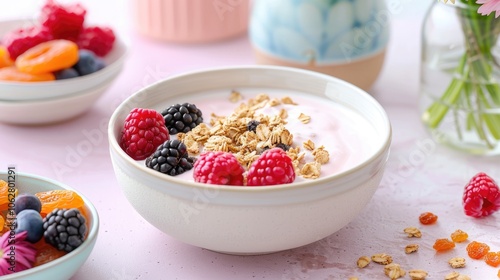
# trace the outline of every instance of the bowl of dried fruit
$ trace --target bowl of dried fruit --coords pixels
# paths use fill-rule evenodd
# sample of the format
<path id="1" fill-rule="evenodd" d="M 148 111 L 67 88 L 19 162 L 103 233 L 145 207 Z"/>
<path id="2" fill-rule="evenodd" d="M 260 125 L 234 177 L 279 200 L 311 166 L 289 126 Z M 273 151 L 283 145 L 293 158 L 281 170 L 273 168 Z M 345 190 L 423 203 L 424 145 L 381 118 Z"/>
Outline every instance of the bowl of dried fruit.
<path id="1" fill-rule="evenodd" d="M 111 158 L 117 180 L 131 205 L 150 223 L 167 234 L 185 243 L 216 251 L 235 254 L 261 254 L 294 248 L 314 242 L 332 234 L 353 220 L 370 200 L 383 175 L 391 141 L 391 126 L 384 110 L 375 99 L 362 90 L 344 81 L 312 71 L 272 66 L 243 66 L 203 70 L 175 76 L 159 82 L 139 91 L 119 105 L 110 119 L 108 133 Z"/>
<path id="2" fill-rule="evenodd" d="M 67 186 L 53 180 L 30 174 L 18 173 L 13 167 L 9 167 L 7 171 L 0 172 L 0 209 L 1 213 L 0 222 L 1 226 L 0 249 L 2 256 L 0 260 L 0 274 L 2 279 L 70 279 L 85 262 L 93 249 L 98 235 L 99 221 L 97 211 L 89 200 L 83 195 Z"/>
<path id="3" fill-rule="evenodd" d="M 110 27 L 90 24 L 85 21 L 86 9 L 79 4 L 62 5 L 50 0 L 46 1 L 37 20 L 13 20 L 0 22 L 0 121 L 17 124 L 42 124 L 65 120 L 81 114 L 89 109 L 114 81 L 123 68 L 127 47 L 124 41 L 120 39 Z"/>

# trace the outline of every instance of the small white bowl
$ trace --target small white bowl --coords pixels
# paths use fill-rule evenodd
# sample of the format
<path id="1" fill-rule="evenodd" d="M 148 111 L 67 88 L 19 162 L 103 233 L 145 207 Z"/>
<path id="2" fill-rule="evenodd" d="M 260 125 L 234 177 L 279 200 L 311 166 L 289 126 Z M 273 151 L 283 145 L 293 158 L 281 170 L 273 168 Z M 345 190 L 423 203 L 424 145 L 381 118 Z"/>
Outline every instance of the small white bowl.
<path id="1" fill-rule="evenodd" d="M 41 279 L 62 280 L 66 280 L 71 278 L 85 262 L 93 249 L 97 239 L 99 226 L 99 219 L 97 211 L 91 202 L 82 194 L 78 193 L 84 200 L 88 223 L 88 234 L 86 240 L 77 248 L 71 252 L 57 259 L 36 267 L 23 271 L 7 275 L 1 277 L 1 279 L 12 279 L 35 280 Z M 19 194 L 24 193 L 29 193 L 34 194 L 38 192 L 59 189 L 75 190 L 59 182 L 46 178 L 34 175 L 22 173 L 15 173 L 15 185 L 19 190 Z M 9 179 L 6 171 L 0 171 L 0 179 L 5 181 L 14 180 L 11 176 Z"/>
<path id="2" fill-rule="evenodd" d="M 55 100 L 55 98 L 66 97 L 83 93 L 89 91 L 89 92 L 105 84 L 109 84 L 109 81 L 115 79 L 122 70 L 127 50 L 127 46 L 121 39 L 117 37 L 113 50 L 102 59 L 106 62 L 106 67 L 94 73 L 87 75 L 70 79 L 42 82 L 22 82 L 0 81 L 0 101 L 37 101 L 47 99 Z M 7 32 L 19 27 L 31 25 L 29 21 L 21 20 L 14 20 L 0 22 L 0 38 Z"/>
<path id="3" fill-rule="evenodd" d="M 71 95 L 50 99 L 46 99 L 26 101 L 4 101 L 0 100 L 0 122 L 16 125 L 46 125 L 66 121 L 76 117 L 88 111 L 91 107 L 101 96 L 113 82 L 114 76 L 97 87 L 88 89 L 83 92 L 76 92 Z"/>
<path id="4" fill-rule="evenodd" d="M 110 119 L 108 134 L 111 158 L 115 174 L 128 200 L 140 215 L 157 228 L 180 241 L 211 250 L 234 254 L 261 254 L 294 248 L 314 242 L 330 235 L 346 225 L 355 218 L 370 200 L 382 179 L 391 141 L 391 126 L 385 111 L 374 98 L 362 90 L 346 82 L 330 76 L 306 70 L 273 66 L 247 66 L 215 69 L 185 74 L 163 80 L 136 93 L 119 106 Z M 135 161 L 120 148 L 119 141 L 124 121 L 131 109 L 136 107 L 160 110 L 166 106 L 180 102 L 196 102 L 197 98 L 227 98 L 230 89 L 251 88 L 263 93 L 271 89 L 298 91 L 313 98 L 320 102 L 335 103 L 364 119 L 374 132 L 371 137 L 361 134 L 356 136 L 372 147 L 355 165 L 337 173 L 314 180 L 283 185 L 263 187 L 247 187 L 219 186 L 197 183 L 165 175 L 146 167 L 143 162 Z M 225 95 L 206 95 L 221 90 Z M 204 112 L 207 116 L 212 112 Z"/>

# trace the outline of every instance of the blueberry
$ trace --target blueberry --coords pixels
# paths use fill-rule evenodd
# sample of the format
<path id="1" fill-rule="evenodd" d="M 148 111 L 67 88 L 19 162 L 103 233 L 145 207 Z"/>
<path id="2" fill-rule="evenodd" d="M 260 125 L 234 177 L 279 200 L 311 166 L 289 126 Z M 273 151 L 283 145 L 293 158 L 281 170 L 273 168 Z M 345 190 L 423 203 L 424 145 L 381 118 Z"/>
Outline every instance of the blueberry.
<path id="1" fill-rule="evenodd" d="M 43 236 L 44 231 L 43 228 L 43 220 L 39 212 L 35 210 L 31 209 L 26 209 L 16 214 L 17 226 L 15 232 L 17 234 L 27 230 L 27 235 L 26 240 L 32 243 L 38 242 Z"/>
<path id="2" fill-rule="evenodd" d="M 40 212 L 42 207 L 41 202 L 37 196 L 30 194 L 22 194 L 17 197 L 15 201 L 15 209 L 14 209 L 16 214 L 20 213 L 22 210 L 29 209 L 36 210 L 34 211 Z"/>
<path id="3" fill-rule="evenodd" d="M 96 71 L 100 70 L 106 67 L 106 63 L 104 62 L 105 61 L 99 58 L 96 58 Z"/>
<path id="4" fill-rule="evenodd" d="M 93 52 L 89 50 L 88 50 L 83 49 L 79 50 L 79 58 L 78 62 L 72 67 L 82 76 L 87 75 L 96 72 L 101 66 L 101 64 L 96 56 Z"/>
<path id="5" fill-rule="evenodd" d="M 61 70 L 54 73 L 56 80 L 60 80 L 65 79 L 74 78 L 79 76 L 79 73 L 73 68 L 68 68 Z"/>

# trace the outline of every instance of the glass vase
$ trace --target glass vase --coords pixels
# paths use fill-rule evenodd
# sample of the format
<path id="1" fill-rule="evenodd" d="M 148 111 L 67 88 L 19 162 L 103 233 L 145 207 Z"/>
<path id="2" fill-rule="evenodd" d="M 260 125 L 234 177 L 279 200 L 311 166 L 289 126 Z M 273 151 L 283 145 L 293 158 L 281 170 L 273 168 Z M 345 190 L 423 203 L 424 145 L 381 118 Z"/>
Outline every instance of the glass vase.
<path id="1" fill-rule="evenodd" d="M 422 122 L 435 140 L 446 145 L 468 153 L 482 155 L 500 155 L 500 71 L 499 64 L 500 48 L 498 42 L 498 35 L 500 31 L 500 18 L 495 19 L 494 13 L 488 16 L 481 16 L 477 11 L 479 6 L 472 1 L 457 0 L 455 4 L 435 1 L 431 6 L 424 21 L 422 33 L 420 100 L 419 104 Z"/>

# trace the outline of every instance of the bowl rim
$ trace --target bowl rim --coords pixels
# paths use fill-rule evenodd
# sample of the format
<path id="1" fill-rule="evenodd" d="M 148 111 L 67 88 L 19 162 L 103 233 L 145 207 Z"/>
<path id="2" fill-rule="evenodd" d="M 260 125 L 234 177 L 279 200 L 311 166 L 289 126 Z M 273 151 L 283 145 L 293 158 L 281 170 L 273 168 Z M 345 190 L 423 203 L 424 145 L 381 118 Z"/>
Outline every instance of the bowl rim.
<path id="1" fill-rule="evenodd" d="M 64 87 L 64 86 L 68 87 L 72 84 L 86 84 L 98 76 L 109 75 L 114 72 L 120 72 L 124 62 L 130 51 L 130 46 L 127 40 L 121 37 L 119 33 L 115 32 L 116 39 L 115 40 L 115 47 L 119 46 L 120 51 L 112 63 L 108 63 L 105 68 L 90 74 L 69 79 L 58 80 L 50 81 L 30 82 L 4 81 L 0 81 L 0 87 L 22 87 L 28 90 L 36 91 L 37 88 L 42 87 L 49 88 Z M 74 92 L 68 92 L 47 96 L 38 97 L 36 96 L 25 96 L 23 99 L 7 98 L 0 96 L 0 101 L 20 102 L 25 101 L 32 101 L 59 98 L 74 94 Z M 31 22 L 29 19 L 23 18 L 13 19 L 0 21 L 0 25 L 14 24 L 20 24 L 27 22 Z M 108 78 L 105 82 L 109 79 L 113 79 L 117 76 L 113 73 L 112 77 Z M 106 57 L 99 57 L 106 61 Z M 22 95 L 30 95 L 25 93 Z M 99 83 L 94 86 L 100 85 Z"/>
<path id="2" fill-rule="evenodd" d="M 379 102 L 372 96 L 365 91 L 354 85 L 338 78 L 317 72 L 296 68 L 280 66 L 262 65 L 241 65 L 235 66 L 210 67 L 187 72 L 171 76 L 151 84 L 141 89 L 130 96 L 117 107 L 111 116 L 108 123 L 108 140 L 111 153 L 116 153 L 120 160 L 124 160 L 127 165 L 138 171 L 148 175 L 157 180 L 168 182 L 173 184 L 200 190 L 229 192 L 233 193 L 250 192 L 256 192 L 256 193 L 303 189 L 351 176 L 370 164 L 383 156 L 390 148 L 392 137 L 392 128 L 389 117 Z M 374 148 L 374 152 L 360 163 L 348 169 L 338 173 L 310 181 L 305 181 L 288 184 L 262 187 L 244 186 L 236 186 L 215 185 L 193 182 L 175 178 L 175 176 L 167 176 L 157 171 L 141 166 L 121 149 L 114 131 L 114 127 L 120 112 L 126 108 L 129 101 L 133 101 L 137 95 L 150 90 L 164 83 L 167 83 L 173 80 L 189 78 L 189 76 L 212 72 L 235 71 L 252 70 L 252 71 L 263 70 L 271 70 L 313 76 L 339 84 L 352 89 L 362 95 L 369 101 L 382 116 L 387 127 L 387 132 L 381 140 L 381 145 Z"/>
<path id="3" fill-rule="evenodd" d="M 92 218 L 92 226 L 88 229 L 88 233 L 86 239 L 79 247 L 72 251 L 57 259 L 35 267 L 22 271 L 2 276 L 2 279 L 17 279 L 18 277 L 29 276 L 43 270 L 49 269 L 60 264 L 82 252 L 96 240 L 99 231 L 100 223 L 99 215 L 96 208 L 88 198 L 80 192 L 72 188 L 65 184 L 55 180 L 41 176 L 23 172 L 16 172 L 16 176 L 21 177 L 26 177 L 40 181 L 51 185 L 55 185 L 65 189 L 74 191 L 81 196 Z M 0 171 L 0 177 L 9 174 L 5 171 Z"/>

